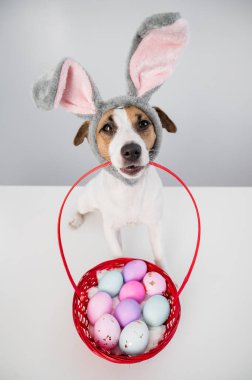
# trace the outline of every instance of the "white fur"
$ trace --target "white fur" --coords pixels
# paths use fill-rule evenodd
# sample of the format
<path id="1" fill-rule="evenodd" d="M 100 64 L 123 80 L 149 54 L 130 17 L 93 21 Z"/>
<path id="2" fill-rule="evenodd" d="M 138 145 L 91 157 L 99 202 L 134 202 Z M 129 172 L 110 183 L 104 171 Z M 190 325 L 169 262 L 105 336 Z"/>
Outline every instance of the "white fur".
<path id="1" fill-rule="evenodd" d="M 109 147 L 109 152 L 112 164 L 118 169 L 122 175 L 128 178 L 132 178 L 122 172 L 120 170 L 123 166 L 123 160 L 121 154 L 121 149 L 125 144 L 133 142 L 139 144 L 142 150 L 141 156 L 138 165 L 141 166 L 145 166 L 149 161 L 149 156 L 148 151 L 144 142 L 140 136 L 136 133 L 132 127 L 131 123 L 127 116 L 127 112 L 123 109 L 114 109 L 113 118 L 118 128 L 116 134 L 112 140 Z M 142 173 L 140 172 L 135 178 L 140 177 Z"/>
<path id="2" fill-rule="evenodd" d="M 119 171 L 122 166 L 121 147 L 130 142 L 134 142 L 140 145 L 142 149 L 141 157 L 138 163 L 139 166 L 147 166 L 134 178 L 138 178 L 138 182 L 131 187 L 104 170 L 86 184 L 83 193 L 78 200 L 77 213 L 70 225 L 74 227 L 80 225 L 81 218 L 79 214 L 83 215 L 96 209 L 100 211 L 103 217 L 104 231 L 108 243 L 113 257 L 120 257 L 123 255 L 122 251 L 120 229 L 129 223 L 144 224 L 148 226 L 149 235 L 156 263 L 162 266 L 164 265 L 161 238 L 162 234 L 161 227 L 161 221 L 163 205 L 163 194 L 161 181 L 154 167 L 147 165 L 149 160 L 148 153 L 145 143 L 132 127 L 130 122 L 124 109 L 115 109 L 113 114 L 118 129 L 110 144 L 109 150 L 112 163 Z"/>

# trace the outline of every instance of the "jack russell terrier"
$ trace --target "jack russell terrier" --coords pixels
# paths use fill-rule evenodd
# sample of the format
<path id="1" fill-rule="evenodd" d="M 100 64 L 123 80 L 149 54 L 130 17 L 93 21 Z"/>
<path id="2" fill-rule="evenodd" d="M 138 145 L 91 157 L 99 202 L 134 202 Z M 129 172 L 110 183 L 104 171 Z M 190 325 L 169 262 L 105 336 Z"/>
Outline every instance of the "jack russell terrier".
<path id="1" fill-rule="evenodd" d="M 105 234 L 113 257 L 122 257 L 122 248 L 120 231 L 122 227 L 129 223 L 142 223 L 147 225 L 156 264 L 164 267 L 164 258 L 162 244 L 162 222 L 163 200 L 162 183 L 154 167 L 148 165 L 156 156 L 160 147 L 163 129 L 172 133 L 176 132 L 176 126 L 160 108 L 149 106 L 149 100 L 154 91 L 159 88 L 172 73 L 177 59 L 187 42 L 188 29 L 186 21 L 180 17 L 179 13 L 165 13 L 151 16 L 145 20 L 136 33 L 129 55 L 127 70 L 128 94 L 105 102 L 101 97 L 96 86 L 87 72 L 76 62 L 68 58 L 60 62 L 54 71 L 45 75 L 34 84 L 33 95 L 36 105 L 40 108 L 48 110 L 61 106 L 85 119 L 74 140 L 74 145 L 80 145 L 86 137 L 99 162 L 111 161 L 112 165 L 105 168 L 94 178 L 88 182 L 78 201 L 77 212 L 70 225 L 75 228 L 80 226 L 86 213 L 99 209 L 102 214 Z"/>

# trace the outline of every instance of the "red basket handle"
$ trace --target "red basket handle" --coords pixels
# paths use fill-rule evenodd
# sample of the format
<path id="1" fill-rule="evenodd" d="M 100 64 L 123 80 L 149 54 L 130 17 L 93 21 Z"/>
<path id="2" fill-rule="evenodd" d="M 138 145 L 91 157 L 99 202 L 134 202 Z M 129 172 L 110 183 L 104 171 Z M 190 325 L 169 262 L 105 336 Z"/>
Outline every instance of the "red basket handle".
<path id="1" fill-rule="evenodd" d="M 84 179 L 91 174 L 99 170 L 100 169 L 111 165 L 111 162 L 106 162 L 102 164 L 95 167 L 80 177 L 73 185 L 69 190 L 66 195 L 63 201 L 59 211 L 57 227 L 57 232 L 59 248 L 61 256 L 66 272 L 71 283 L 75 291 L 79 298 L 81 298 L 81 293 L 74 281 L 65 258 L 62 242 L 61 235 L 61 223 L 62 213 L 66 202 L 69 196 L 75 187 Z M 156 167 L 165 171 L 174 177 L 185 189 L 189 195 L 193 203 L 196 213 L 198 226 L 198 230 L 196 246 L 193 258 L 191 264 L 187 273 L 177 293 L 174 301 L 176 301 L 180 295 L 188 281 L 190 277 L 196 261 L 199 249 L 200 244 L 201 232 L 201 227 L 200 216 L 198 208 L 195 200 L 191 192 L 187 186 L 180 177 L 179 177 L 173 172 L 167 168 L 161 165 L 154 162 L 149 162 L 149 165 Z"/>
<path id="2" fill-rule="evenodd" d="M 196 261 L 198 254 L 200 244 L 201 234 L 201 223 L 200 216 L 197 204 L 191 192 L 187 186 L 181 178 L 173 172 L 164 166 L 154 162 L 149 162 L 149 164 L 165 171 L 174 177 L 185 189 L 189 195 L 193 203 L 196 212 L 198 228 L 197 239 L 194 255 L 188 271 L 176 295 L 175 300 L 176 301 L 180 295 L 188 281 L 190 277 Z"/>

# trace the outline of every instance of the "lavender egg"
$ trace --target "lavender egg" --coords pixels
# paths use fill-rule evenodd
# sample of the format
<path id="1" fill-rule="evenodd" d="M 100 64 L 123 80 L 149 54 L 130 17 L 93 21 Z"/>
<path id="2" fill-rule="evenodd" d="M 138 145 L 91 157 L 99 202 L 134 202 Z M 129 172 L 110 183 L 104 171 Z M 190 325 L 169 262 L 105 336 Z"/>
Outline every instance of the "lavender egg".
<path id="1" fill-rule="evenodd" d="M 131 322 L 140 318 L 141 312 L 141 308 L 138 302 L 133 299 L 126 299 L 122 301 L 116 306 L 116 308 L 114 314 L 115 317 L 119 323 L 121 327 L 124 327 Z"/>
<path id="2" fill-rule="evenodd" d="M 125 265 L 122 272 L 124 279 L 125 282 L 131 281 L 132 280 L 141 281 L 145 275 L 147 271 L 147 266 L 145 262 L 141 260 L 132 260 Z"/>

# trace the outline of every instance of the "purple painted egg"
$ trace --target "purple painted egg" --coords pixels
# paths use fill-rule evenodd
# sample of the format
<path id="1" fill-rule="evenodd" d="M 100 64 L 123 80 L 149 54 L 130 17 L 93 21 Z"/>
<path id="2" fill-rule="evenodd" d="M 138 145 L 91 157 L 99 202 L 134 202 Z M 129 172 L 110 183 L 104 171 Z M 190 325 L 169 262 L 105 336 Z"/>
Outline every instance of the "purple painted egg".
<path id="1" fill-rule="evenodd" d="M 142 283 L 141 283 L 137 281 L 130 281 L 126 283 L 125 283 L 121 289 L 119 295 L 120 302 L 121 301 L 125 299 L 133 299 L 140 303 L 144 300 L 145 296 L 145 289 Z"/>
<path id="2" fill-rule="evenodd" d="M 145 262 L 141 260 L 132 260 L 125 265 L 122 272 L 124 279 L 125 282 L 132 281 L 132 280 L 141 281 L 145 275 L 147 271 L 147 266 Z"/>
<path id="3" fill-rule="evenodd" d="M 114 315 L 122 328 L 131 322 L 140 318 L 141 312 L 141 308 L 139 304 L 136 300 L 132 299 L 125 299 L 118 304 L 115 310 Z"/>

